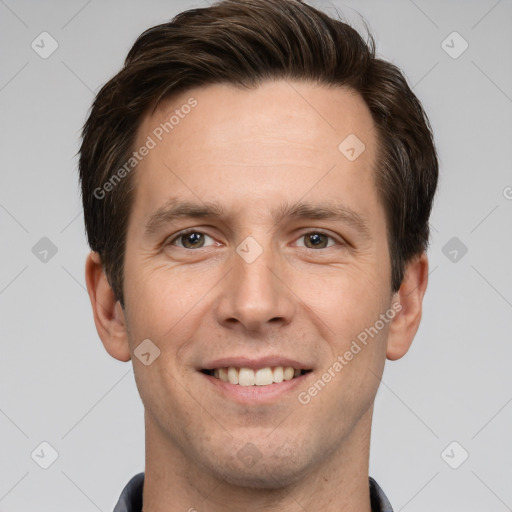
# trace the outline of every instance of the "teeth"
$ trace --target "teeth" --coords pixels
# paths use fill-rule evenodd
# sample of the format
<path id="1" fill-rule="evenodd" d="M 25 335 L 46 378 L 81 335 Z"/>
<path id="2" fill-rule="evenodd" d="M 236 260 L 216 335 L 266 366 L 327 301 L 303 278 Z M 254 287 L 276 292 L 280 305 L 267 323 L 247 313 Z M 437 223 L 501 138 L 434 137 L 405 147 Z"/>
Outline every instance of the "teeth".
<path id="1" fill-rule="evenodd" d="M 279 367 L 275 367 L 273 373 L 273 379 L 275 383 L 279 383 L 283 381 L 283 373 L 284 371 L 282 366 L 277 366 Z"/>
<path id="2" fill-rule="evenodd" d="M 256 385 L 260 386 L 265 385 L 272 384 L 273 382 L 273 373 L 271 368 L 269 367 L 265 367 L 267 368 L 258 369 L 254 375 L 255 375 L 254 380 Z"/>
<path id="3" fill-rule="evenodd" d="M 229 367 L 228 370 L 228 379 L 229 383 L 234 384 L 238 384 L 239 382 L 239 373 L 237 369 L 233 367 Z"/>
<path id="4" fill-rule="evenodd" d="M 255 383 L 255 377 L 254 372 L 252 369 L 246 368 L 241 368 L 239 372 L 239 385 L 244 386 L 253 386 Z"/>
<path id="5" fill-rule="evenodd" d="M 294 376 L 294 369 L 291 367 L 286 367 L 284 368 L 283 379 L 286 380 L 291 380 Z"/>
<path id="6" fill-rule="evenodd" d="M 243 367 L 241 368 L 232 367 L 215 369 L 213 372 L 214 377 L 218 378 L 224 382 L 228 382 L 231 384 L 237 384 L 243 386 L 264 386 L 289 380 L 301 375 L 301 370 L 290 367 L 277 366 L 273 368 L 269 367 L 262 368 L 255 371 L 252 369 Z"/>

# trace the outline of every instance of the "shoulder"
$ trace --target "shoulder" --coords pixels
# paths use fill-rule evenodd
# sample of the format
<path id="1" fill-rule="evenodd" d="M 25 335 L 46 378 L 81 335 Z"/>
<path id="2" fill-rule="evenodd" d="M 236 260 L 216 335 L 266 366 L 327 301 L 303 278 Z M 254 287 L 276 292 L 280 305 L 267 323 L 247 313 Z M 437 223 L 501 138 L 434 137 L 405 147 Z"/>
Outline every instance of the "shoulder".
<path id="1" fill-rule="evenodd" d="M 142 512 L 142 502 L 144 478 L 144 472 L 141 472 L 130 479 L 130 480 L 123 490 L 113 512 Z"/>
<path id="2" fill-rule="evenodd" d="M 372 508 L 372 512 L 393 512 L 392 507 L 387 497 L 382 489 L 375 480 L 371 477 L 369 477 L 370 491 L 371 504 Z"/>

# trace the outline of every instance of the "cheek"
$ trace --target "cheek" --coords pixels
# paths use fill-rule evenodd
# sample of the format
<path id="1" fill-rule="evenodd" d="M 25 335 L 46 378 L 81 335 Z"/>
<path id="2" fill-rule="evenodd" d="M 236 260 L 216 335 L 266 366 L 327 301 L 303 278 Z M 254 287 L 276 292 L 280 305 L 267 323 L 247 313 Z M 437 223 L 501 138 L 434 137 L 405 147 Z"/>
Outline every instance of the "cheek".
<path id="1" fill-rule="evenodd" d="M 128 273 L 125 282 L 125 293 L 127 308 L 131 306 L 129 315 L 132 329 L 140 334 L 142 330 L 149 330 L 156 339 L 163 338 L 179 323 L 182 331 L 192 315 L 201 308 L 202 300 L 211 286 L 208 275 L 201 275 L 200 280 L 194 272 L 182 272 L 180 268 L 164 264 L 160 266 L 145 267 L 139 264 L 138 272 Z"/>
<path id="2" fill-rule="evenodd" d="M 325 323 L 326 337 L 341 348 L 351 339 L 355 338 L 360 332 L 374 324 L 380 314 L 384 312 L 388 306 L 389 285 L 387 275 L 375 270 L 375 265 L 369 265 L 348 266 L 335 268 L 331 267 L 327 273 L 324 268 L 316 274 L 312 272 L 308 274 L 307 279 L 300 278 L 296 282 L 297 296 Z"/>

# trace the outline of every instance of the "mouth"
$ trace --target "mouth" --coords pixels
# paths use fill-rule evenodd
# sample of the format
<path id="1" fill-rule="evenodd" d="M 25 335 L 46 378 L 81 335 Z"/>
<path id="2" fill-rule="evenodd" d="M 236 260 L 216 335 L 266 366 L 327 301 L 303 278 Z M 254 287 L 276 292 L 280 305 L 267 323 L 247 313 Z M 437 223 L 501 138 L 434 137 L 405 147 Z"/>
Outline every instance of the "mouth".
<path id="1" fill-rule="evenodd" d="M 278 366 L 272 367 L 268 366 L 257 369 L 230 366 L 210 369 L 202 369 L 201 372 L 205 374 L 230 384 L 241 386 L 267 386 L 292 380 L 311 372 L 311 369 L 294 368 L 290 366 Z"/>

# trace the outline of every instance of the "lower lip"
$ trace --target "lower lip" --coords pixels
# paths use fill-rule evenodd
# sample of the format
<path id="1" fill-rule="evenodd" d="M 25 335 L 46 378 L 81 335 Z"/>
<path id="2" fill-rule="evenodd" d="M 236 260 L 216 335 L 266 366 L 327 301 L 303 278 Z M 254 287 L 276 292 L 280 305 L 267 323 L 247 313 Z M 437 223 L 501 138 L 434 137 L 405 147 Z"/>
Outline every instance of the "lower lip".
<path id="1" fill-rule="evenodd" d="M 237 402 L 244 404 L 266 403 L 270 402 L 274 399 L 283 398 L 286 394 L 290 393 L 298 387 L 304 385 L 305 380 L 312 372 L 304 374 L 287 381 L 261 386 L 244 386 L 225 382 L 215 377 L 200 372 L 217 390 L 225 396 Z"/>

